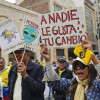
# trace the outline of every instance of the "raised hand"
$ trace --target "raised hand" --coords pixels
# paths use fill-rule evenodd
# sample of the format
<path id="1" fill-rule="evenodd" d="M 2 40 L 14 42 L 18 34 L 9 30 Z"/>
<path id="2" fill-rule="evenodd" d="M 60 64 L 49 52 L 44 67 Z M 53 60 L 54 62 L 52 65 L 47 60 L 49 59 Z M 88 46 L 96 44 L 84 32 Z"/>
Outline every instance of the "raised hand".
<path id="1" fill-rule="evenodd" d="M 87 34 L 87 40 L 85 40 L 82 42 L 82 46 L 84 50 L 85 52 L 87 48 L 88 49 L 92 51 L 93 51 L 92 48 L 92 43 L 89 35 L 88 32 L 84 32 Z"/>
<path id="2" fill-rule="evenodd" d="M 40 53 L 44 58 L 46 62 L 52 61 L 51 60 L 50 53 L 47 47 L 43 44 L 40 45 L 41 48 Z"/>
<path id="3" fill-rule="evenodd" d="M 88 49 L 92 51 L 93 51 L 92 46 L 92 42 L 88 33 L 89 32 L 85 32 L 87 35 L 87 40 L 84 40 L 82 44 L 82 46 L 84 50 L 85 52 L 87 48 Z M 98 58 L 94 55 L 93 54 L 92 60 L 94 64 L 100 64 L 100 60 L 98 60 Z"/>
<path id="4" fill-rule="evenodd" d="M 19 62 L 17 65 L 17 69 L 18 71 L 24 79 L 28 76 L 27 71 L 26 73 L 26 68 L 23 62 Z"/>

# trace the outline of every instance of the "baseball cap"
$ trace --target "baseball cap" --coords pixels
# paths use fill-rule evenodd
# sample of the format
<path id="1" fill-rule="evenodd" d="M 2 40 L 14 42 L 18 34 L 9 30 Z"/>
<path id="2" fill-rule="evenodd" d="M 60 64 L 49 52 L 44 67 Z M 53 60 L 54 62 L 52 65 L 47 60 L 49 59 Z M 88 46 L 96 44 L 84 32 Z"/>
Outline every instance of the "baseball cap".
<path id="1" fill-rule="evenodd" d="M 64 57 L 59 57 L 57 61 L 60 62 L 66 62 L 66 58 Z"/>
<path id="2" fill-rule="evenodd" d="M 73 60 L 73 57 L 69 57 L 68 60 Z"/>
<path id="3" fill-rule="evenodd" d="M 27 49 L 23 48 L 20 48 L 15 51 L 21 50 L 25 50 L 25 52 L 30 53 L 31 51 Z"/>
<path id="4" fill-rule="evenodd" d="M 72 65 L 73 65 L 78 61 L 84 64 L 85 66 L 86 64 L 78 57 L 73 61 Z"/>

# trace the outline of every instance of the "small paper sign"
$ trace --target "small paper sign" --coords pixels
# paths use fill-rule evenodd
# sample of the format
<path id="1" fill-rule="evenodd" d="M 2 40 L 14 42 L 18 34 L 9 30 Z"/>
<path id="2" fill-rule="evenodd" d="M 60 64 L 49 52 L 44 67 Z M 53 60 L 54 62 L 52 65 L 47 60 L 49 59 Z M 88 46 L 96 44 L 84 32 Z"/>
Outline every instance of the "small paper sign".
<path id="1" fill-rule="evenodd" d="M 22 40 L 24 45 L 24 48 L 29 50 L 33 52 L 36 52 L 37 45 L 39 44 L 39 36 L 40 38 L 39 33 L 39 28 L 38 24 L 35 23 L 37 22 L 34 22 L 31 20 L 27 18 L 24 18 L 21 30 L 20 34 L 21 33 Z"/>
<path id="2" fill-rule="evenodd" d="M 3 54 L 5 55 L 10 53 L 18 49 L 23 47 L 23 45 L 19 35 L 18 31 L 14 22 L 12 18 L 10 18 L 5 21 L 1 23 L 0 24 L 0 45 L 2 49 Z"/>

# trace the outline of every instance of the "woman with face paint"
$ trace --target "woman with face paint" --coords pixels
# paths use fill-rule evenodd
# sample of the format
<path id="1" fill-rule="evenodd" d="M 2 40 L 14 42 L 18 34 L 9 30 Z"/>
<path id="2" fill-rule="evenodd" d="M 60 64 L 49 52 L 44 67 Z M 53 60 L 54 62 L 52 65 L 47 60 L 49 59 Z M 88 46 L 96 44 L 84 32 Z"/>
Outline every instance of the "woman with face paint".
<path id="1" fill-rule="evenodd" d="M 78 56 L 74 62 L 73 60 L 73 70 L 76 75 L 76 77 L 72 79 L 70 79 L 60 78 L 59 80 L 55 80 L 55 74 L 51 64 L 50 54 L 48 48 L 43 44 L 41 44 L 41 55 L 45 58 L 47 73 L 49 80 L 51 80 L 50 84 L 54 90 L 59 92 L 60 91 L 65 92 L 66 90 L 66 100 L 100 100 L 100 82 L 96 79 L 97 73 L 98 70 L 99 75 L 100 73 L 100 61 L 95 57 L 97 56 L 93 55 L 92 61 L 95 65 L 97 69 L 97 70 L 95 68 L 93 64 L 86 65 Z M 85 40 L 82 44 L 84 51 L 87 49 L 92 50 L 92 43 L 90 41 Z"/>

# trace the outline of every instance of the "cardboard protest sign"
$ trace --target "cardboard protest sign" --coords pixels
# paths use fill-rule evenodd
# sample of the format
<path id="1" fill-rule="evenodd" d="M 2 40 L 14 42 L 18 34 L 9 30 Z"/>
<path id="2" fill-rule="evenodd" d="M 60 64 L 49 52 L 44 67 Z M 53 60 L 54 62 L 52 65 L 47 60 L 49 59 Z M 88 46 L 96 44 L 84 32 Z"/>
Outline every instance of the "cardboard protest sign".
<path id="1" fill-rule="evenodd" d="M 18 31 L 14 22 L 12 18 L 10 18 L 0 24 L 0 45 L 2 49 L 3 54 L 5 55 L 10 53 L 22 47 L 23 47 L 22 42 L 19 35 Z"/>
<path id="2" fill-rule="evenodd" d="M 85 15 L 83 13 L 83 9 L 81 8 L 71 8 L 73 9 L 69 9 L 58 11 L 53 13 L 41 14 L 39 16 L 39 23 L 40 31 L 42 42 L 43 43 L 48 46 L 52 46 L 56 47 L 63 46 L 67 46 L 65 45 L 70 46 L 80 44 L 82 41 L 86 39 L 85 31 L 86 31 L 85 19 Z"/>
<path id="3" fill-rule="evenodd" d="M 31 20 L 27 18 L 24 18 L 21 30 L 20 34 L 21 33 L 22 40 L 24 45 L 24 48 L 29 50 L 33 52 L 36 52 L 36 48 L 39 42 L 39 36 L 40 38 L 39 33 L 39 28 L 38 24 L 35 23 L 37 22 L 34 22 Z"/>

